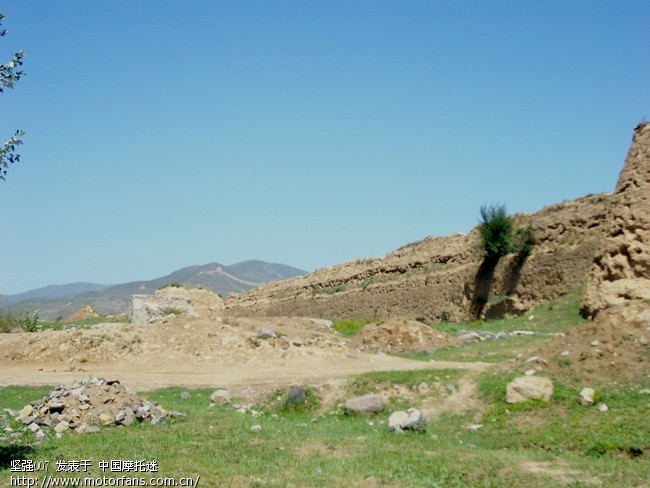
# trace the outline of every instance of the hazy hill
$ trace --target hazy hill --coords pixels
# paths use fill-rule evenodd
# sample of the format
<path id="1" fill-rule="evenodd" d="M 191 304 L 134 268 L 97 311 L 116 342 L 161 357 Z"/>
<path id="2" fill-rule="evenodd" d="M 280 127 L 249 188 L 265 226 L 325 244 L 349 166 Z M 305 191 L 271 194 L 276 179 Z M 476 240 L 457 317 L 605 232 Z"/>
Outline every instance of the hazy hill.
<path id="1" fill-rule="evenodd" d="M 9 307 L 13 310 L 39 310 L 42 319 L 51 320 L 71 314 L 83 305 L 90 305 L 101 314 L 115 314 L 127 311 L 129 295 L 138 294 L 150 294 L 165 285 L 174 283 L 205 287 L 225 297 L 235 293 L 243 292 L 270 282 L 305 275 L 305 271 L 282 264 L 268 263 L 257 260 L 251 260 L 229 266 L 213 263 L 186 267 L 152 280 L 137 281 L 109 286 L 85 283 L 78 283 L 66 285 L 53 285 L 14 295 L 7 295 L 0 297 L 0 305 Z"/>
<path id="2" fill-rule="evenodd" d="M 105 285 L 81 282 L 62 285 L 51 285 L 21 293 L 12 295 L 0 295 L 0 305 L 4 306 L 24 301 L 45 299 L 46 300 L 52 300 L 72 297 L 83 293 L 100 291 L 109 287 L 111 285 Z"/>

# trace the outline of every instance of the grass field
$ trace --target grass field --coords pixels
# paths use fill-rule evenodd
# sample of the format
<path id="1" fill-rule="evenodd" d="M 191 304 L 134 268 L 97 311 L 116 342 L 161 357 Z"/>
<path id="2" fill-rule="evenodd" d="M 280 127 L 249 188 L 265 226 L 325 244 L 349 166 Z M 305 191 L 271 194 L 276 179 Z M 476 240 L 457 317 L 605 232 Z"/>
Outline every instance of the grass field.
<path id="1" fill-rule="evenodd" d="M 110 476 L 116 481 L 120 476 L 151 478 L 200 478 L 199 486 L 383 487 L 403 487 L 633 487 L 650 486 L 650 394 L 646 394 L 649 382 L 603 386 L 597 393 L 610 409 L 604 413 L 576 402 L 579 389 L 555 382 L 554 396 L 548 404 L 539 402 L 511 405 L 504 403 L 506 384 L 513 378 L 512 374 L 492 372 L 476 373 L 458 370 L 423 370 L 419 371 L 370 373 L 350 378 L 335 402 L 322 402 L 326 390 L 311 388 L 309 408 L 288 410 L 283 407 L 284 389 L 262 400 L 253 407 L 260 416 L 239 413 L 232 405 L 209 406 L 211 389 L 188 390 L 191 398 L 182 400 L 180 387 L 144 393 L 168 410 L 184 412 L 186 417 L 155 426 L 144 424 L 123 428 L 102 428 L 99 434 L 48 436 L 39 443 L 1 410 L 0 425 L 15 430 L 0 442 L 0 486 L 11 486 L 12 476 L 79 478 Z M 438 381 L 458 385 L 461 381 L 476 383 L 476 409 L 443 412 L 430 418 L 426 432 L 391 433 L 385 426 L 393 409 L 421 406 L 419 402 L 430 400 L 444 402 L 448 393 L 433 389 L 409 396 L 409 400 L 389 398 L 385 411 L 370 418 L 347 415 L 341 407 L 345 399 L 362 393 L 391 391 L 395 384 L 412 392 L 419 384 Z M 535 311 L 531 320 L 526 317 L 475 325 L 490 330 L 533 330 L 557 333 L 583 322 L 575 310 L 576 296 L 567 295 Z M 507 358 L 543 339 L 543 335 L 477 343 L 434 353 L 434 358 L 496 360 Z M 0 407 L 17 410 L 48 392 L 49 387 L 0 387 Z M 156 460 L 158 473 L 102 473 L 98 465 L 101 460 Z M 50 461 L 49 470 L 38 473 L 11 473 L 10 460 Z M 89 459 L 93 464 L 88 473 L 56 473 L 56 461 Z M 470 326 L 443 324 L 445 330 Z M 262 427 L 257 433 L 250 428 L 256 424 Z"/>

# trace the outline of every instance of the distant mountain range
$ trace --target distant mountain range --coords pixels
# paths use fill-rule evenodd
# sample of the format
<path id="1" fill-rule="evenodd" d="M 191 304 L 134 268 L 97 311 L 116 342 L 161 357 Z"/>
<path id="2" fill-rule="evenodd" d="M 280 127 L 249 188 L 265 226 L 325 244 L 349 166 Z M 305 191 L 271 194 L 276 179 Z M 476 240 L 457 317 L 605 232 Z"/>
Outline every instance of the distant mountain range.
<path id="1" fill-rule="evenodd" d="M 0 307 L 15 310 L 27 309 L 31 311 L 38 310 L 42 319 L 52 320 L 69 315 L 84 305 L 90 305 L 100 313 L 106 315 L 127 312 L 129 295 L 140 294 L 151 294 L 164 285 L 177 284 L 205 287 L 225 297 L 235 293 L 239 293 L 264 284 L 303 275 L 307 272 L 284 264 L 269 263 L 257 260 L 250 260 L 229 266 L 213 263 L 185 267 L 162 277 L 146 281 L 138 281 L 115 285 L 105 285 L 81 282 L 62 285 L 52 285 L 13 295 L 0 295 Z"/>

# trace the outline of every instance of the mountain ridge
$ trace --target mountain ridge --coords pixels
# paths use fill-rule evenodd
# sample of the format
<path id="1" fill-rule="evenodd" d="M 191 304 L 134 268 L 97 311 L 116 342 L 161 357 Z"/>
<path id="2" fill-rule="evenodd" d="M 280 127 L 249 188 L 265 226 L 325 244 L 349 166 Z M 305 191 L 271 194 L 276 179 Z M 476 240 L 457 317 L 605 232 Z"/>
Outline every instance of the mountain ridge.
<path id="1" fill-rule="evenodd" d="M 69 315 L 83 305 L 90 305 L 102 314 L 125 313 L 128 307 L 128 296 L 136 294 L 151 294 L 164 285 L 175 284 L 204 287 L 225 297 L 237 293 L 245 292 L 252 288 L 276 281 L 304 275 L 306 271 L 283 264 L 269 263 L 259 260 L 248 260 L 228 266 L 215 262 L 202 265 L 192 265 L 181 268 L 163 276 L 149 280 L 141 280 L 111 285 L 104 285 L 82 282 L 59 285 L 50 285 L 13 295 L 0 295 L 0 306 L 15 309 L 39 310 L 41 317 L 45 320 L 55 320 L 60 317 Z"/>

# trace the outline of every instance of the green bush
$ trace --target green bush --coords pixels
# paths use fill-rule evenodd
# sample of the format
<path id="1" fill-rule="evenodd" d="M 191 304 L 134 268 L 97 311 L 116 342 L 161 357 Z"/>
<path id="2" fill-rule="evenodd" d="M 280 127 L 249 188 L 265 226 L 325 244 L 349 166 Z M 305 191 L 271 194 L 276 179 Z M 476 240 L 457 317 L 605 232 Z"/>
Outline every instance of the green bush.
<path id="1" fill-rule="evenodd" d="M 515 237 L 515 249 L 518 255 L 522 257 L 526 257 L 530 255 L 536 242 L 534 231 L 531 225 L 526 226 L 517 229 Z"/>
<path id="2" fill-rule="evenodd" d="M 479 228 L 482 246 L 486 253 L 486 257 L 491 258 L 498 258 L 507 254 L 514 250 L 513 237 L 513 225 L 511 217 L 508 216 L 505 205 L 492 205 L 490 206 L 481 206 L 480 210 L 481 220 Z"/>

